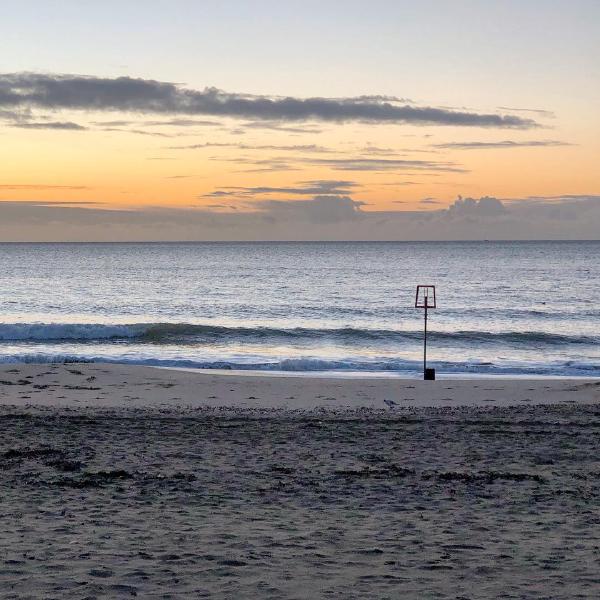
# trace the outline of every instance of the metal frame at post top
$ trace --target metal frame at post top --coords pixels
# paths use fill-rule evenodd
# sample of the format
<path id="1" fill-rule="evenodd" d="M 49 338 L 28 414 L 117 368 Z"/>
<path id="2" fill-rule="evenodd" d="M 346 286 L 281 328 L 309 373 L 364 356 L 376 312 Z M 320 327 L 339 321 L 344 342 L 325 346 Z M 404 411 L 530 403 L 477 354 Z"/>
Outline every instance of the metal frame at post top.
<path id="1" fill-rule="evenodd" d="M 423 362 L 423 374 L 424 380 L 435 380 L 435 369 L 427 369 L 427 331 L 428 309 L 436 309 L 436 294 L 434 285 L 417 285 L 415 300 L 415 308 L 420 308 L 424 309 L 424 339 Z"/>

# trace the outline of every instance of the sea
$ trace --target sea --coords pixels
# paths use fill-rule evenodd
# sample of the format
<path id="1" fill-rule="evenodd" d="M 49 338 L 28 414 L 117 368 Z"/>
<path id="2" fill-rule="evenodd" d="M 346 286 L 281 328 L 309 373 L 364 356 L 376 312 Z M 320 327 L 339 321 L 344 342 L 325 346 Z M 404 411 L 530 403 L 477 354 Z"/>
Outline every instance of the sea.
<path id="1" fill-rule="evenodd" d="M 600 376 L 600 242 L 554 242 L 242 243 L 0 243 L 0 362 L 92 361 L 200 369 L 231 369 L 278 373 L 327 373 L 348 376 L 369 374 L 406 377 L 419 376 L 423 367 L 423 310 L 414 308 L 417 284 L 436 285 L 437 308 L 428 311 L 428 366 L 447 375 Z"/>

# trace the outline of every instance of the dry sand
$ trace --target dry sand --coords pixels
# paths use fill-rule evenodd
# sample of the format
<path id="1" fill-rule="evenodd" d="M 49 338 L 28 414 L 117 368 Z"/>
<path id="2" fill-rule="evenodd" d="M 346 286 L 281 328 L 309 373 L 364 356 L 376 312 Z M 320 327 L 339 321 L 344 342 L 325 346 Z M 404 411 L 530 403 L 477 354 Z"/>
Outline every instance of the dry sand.
<path id="1" fill-rule="evenodd" d="M 236 374 L 190 373 L 139 367 L 93 364 L 5 365 L 0 368 L 1 475 L 0 598 L 203 598 L 600 598 L 600 382 L 576 380 L 441 380 L 434 382 L 387 379 L 340 379 L 285 377 L 248 377 Z"/>

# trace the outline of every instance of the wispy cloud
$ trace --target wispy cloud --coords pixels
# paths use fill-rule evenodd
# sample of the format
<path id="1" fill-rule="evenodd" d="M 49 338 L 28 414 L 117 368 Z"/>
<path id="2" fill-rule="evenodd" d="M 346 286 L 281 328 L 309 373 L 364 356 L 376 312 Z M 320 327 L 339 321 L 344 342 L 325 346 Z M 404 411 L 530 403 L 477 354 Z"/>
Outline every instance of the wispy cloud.
<path id="1" fill-rule="evenodd" d="M 160 127 L 164 126 L 173 127 L 193 127 L 197 126 L 202 127 L 221 127 L 222 123 L 215 121 L 211 121 L 194 119 L 174 118 L 175 119 L 155 120 L 147 120 L 143 121 L 135 120 L 118 120 L 96 121 L 93 124 L 100 127 L 116 127 L 137 126 Z"/>
<path id="2" fill-rule="evenodd" d="M 180 137 L 177 135 L 167 134 L 162 132 L 148 131 L 136 129 L 126 129 L 118 127 L 104 127 L 101 131 L 112 132 L 116 132 L 127 133 L 152 137 L 171 138 L 176 137 Z"/>
<path id="3" fill-rule="evenodd" d="M 253 165 L 259 169 L 290 170 L 297 170 L 300 165 L 307 165 L 325 167 L 339 171 L 362 171 L 379 172 L 394 171 L 441 172 L 465 173 L 469 171 L 457 163 L 425 160 L 413 160 L 357 157 L 339 158 L 325 158 L 306 156 L 274 157 L 260 159 L 246 156 L 236 157 L 212 156 L 210 160 L 222 162 L 228 162 L 243 165 Z M 245 170 L 241 172 L 251 172 L 251 170 Z"/>
<path id="4" fill-rule="evenodd" d="M 534 120 L 520 116 L 455 110 L 425 106 L 415 106 L 375 96 L 340 98 L 306 98 L 262 96 L 227 92 L 214 88 L 195 90 L 167 82 L 127 77 L 109 78 L 61 74 L 13 73 L 0 75 L 0 106 L 10 109 L 25 108 L 60 109 L 94 111 L 122 111 L 144 113 L 161 113 L 175 115 L 207 115 L 257 121 L 283 122 L 312 120 L 330 122 L 403 123 L 502 128 L 528 129 L 538 126 Z"/>
<path id="5" fill-rule="evenodd" d="M 265 121 L 257 121 L 244 123 L 242 127 L 246 129 L 263 129 L 286 133 L 299 134 L 319 134 L 323 132 L 323 129 L 312 126 L 290 126 L 281 121 L 271 121 L 267 120 Z"/>
<path id="6" fill-rule="evenodd" d="M 0 190 L 81 190 L 92 189 L 87 186 L 75 185 L 63 185 L 41 184 L 0 184 Z"/>
<path id="7" fill-rule="evenodd" d="M 485 142 L 481 141 L 465 142 L 454 142 L 438 144 L 434 144 L 431 146 L 440 149 L 461 149 L 465 150 L 478 149 L 506 149 L 524 147 L 548 147 L 569 146 L 574 145 L 567 142 L 555 140 L 539 140 L 519 141 L 506 140 L 502 141 L 497 141 Z"/>
<path id="8" fill-rule="evenodd" d="M 542 109 L 522 108 L 509 107 L 499 106 L 498 109 L 503 111 L 516 112 L 524 112 L 529 113 L 536 114 L 542 117 L 549 118 L 555 118 L 555 113 L 551 111 Z"/>
<path id="9" fill-rule="evenodd" d="M 50 121 L 48 122 L 19 122 L 11 123 L 10 126 L 16 128 L 38 130 L 42 130 L 46 129 L 51 130 L 58 130 L 81 131 L 87 130 L 89 128 L 73 122 Z"/>
<path id="10" fill-rule="evenodd" d="M 326 147 L 314 144 L 294 145 L 256 145 L 241 143 L 213 142 L 200 143 L 187 145 L 172 146 L 168 149 L 185 150 L 190 150 L 210 148 L 235 148 L 239 150 L 282 151 L 301 152 L 324 153 L 335 153 L 335 151 Z"/>
<path id="11" fill-rule="evenodd" d="M 225 187 L 205 195 L 202 197 L 232 197 L 251 196 L 275 194 L 288 195 L 313 196 L 326 195 L 347 195 L 360 186 L 358 183 L 346 180 L 313 180 L 300 182 L 297 186 L 277 187 L 260 186 L 252 187 Z"/>
<path id="12" fill-rule="evenodd" d="M 467 171 L 455 163 L 451 162 L 442 162 L 422 160 L 412 160 L 369 158 L 342 158 L 336 159 L 322 158 L 301 158 L 297 161 L 306 164 L 329 167 L 335 170 L 350 171 L 402 171 L 406 170 L 415 171 L 436 171 L 461 173 Z"/>

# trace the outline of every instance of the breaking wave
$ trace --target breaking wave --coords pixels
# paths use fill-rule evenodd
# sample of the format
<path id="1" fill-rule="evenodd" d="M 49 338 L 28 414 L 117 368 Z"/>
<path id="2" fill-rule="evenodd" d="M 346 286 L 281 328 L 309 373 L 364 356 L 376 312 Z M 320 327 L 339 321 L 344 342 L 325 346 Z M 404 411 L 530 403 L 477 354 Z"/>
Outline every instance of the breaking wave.
<path id="1" fill-rule="evenodd" d="M 399 330 L 344 327 L 340 328 L 284 328 L 253 326 L 225 326 L 204 324 L 174 323 L 96 324 L 34 323 L 0 323 L 0 341 L 23 341 L 34 342 L 57 341 L 84 341 L 134 340 L 138 343 L 160 344 L 165 343 L 197 343 L 201 344 L 246 342 L 277 343 L 291 343 L 304 341 L 331 342 L 339 344 L 365 344 L 381 342 L 400 344 L 404 342 L 411 343 L 422 339 L 422 330 Z M 461 330 L 448 332 L 433 331 L 429 333 L 430 340 L 452 344 L 476 343 L 534 345 L 595 344 L 600 343 L 600 337 L 572 335 L 535 331 L 519 331 L 499 332 Z"/>
<path id="2" fill-rule="evenodd" d="M 270 361 L 240 360 L 233 359 L 223 360 L 197 360 L 182 358 L 172 359 L 125 355 L 111 357 L 95 355 L 91 353 L 24 352 L 20 353 L 0 355 L 0 363 L 96 363 L 128 364 L 189 369 L 212 369 L 275 372 L 359 372 L 417 374 L 421 372 L 422 361 L 398 359 L 364 360 L 359 359 L 337 360 L 330 360 L 315 358 L 290 358 Z M 490 362 L 430 361 L 430 366 L 435 367 L 441 373 L 475 375 L 510 375 L 585 376 L 596 377 L 600 375 L 600 364 L 581 361 L 574 361 L 528 364 L 503 364 Z"/>

